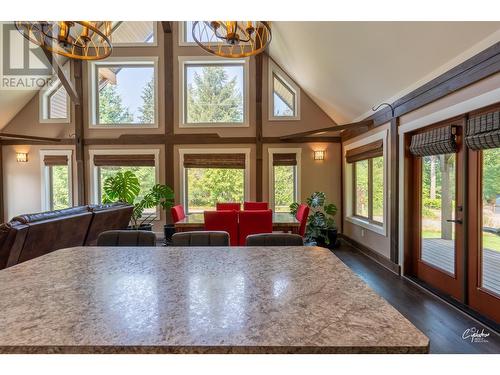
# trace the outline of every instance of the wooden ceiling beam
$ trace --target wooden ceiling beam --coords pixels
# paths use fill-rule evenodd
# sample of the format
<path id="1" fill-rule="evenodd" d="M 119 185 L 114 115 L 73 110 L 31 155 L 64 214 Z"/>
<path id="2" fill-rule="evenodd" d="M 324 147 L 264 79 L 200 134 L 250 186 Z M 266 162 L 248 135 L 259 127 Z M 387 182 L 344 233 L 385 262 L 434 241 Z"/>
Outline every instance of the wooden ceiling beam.
<path id="1" fill-rule="evenodd" d="M 70 97 L 72 101 L 76 104 L 81 104 L 81 99 L 77 92 L 77 91 L 70 78 L 66 76 L 61 66 L 53 56 L 50 52 L 42 48 L 43 51 L 61 83 Z"/>
<path id="2" fill-rule="evenodd" d="M 335 131 L 341 131 L 354 128 L 366 128 L 373 124 L 373 120 L 372 119 L 347 124 L 341 125 L 337 125 L 329 127 L 297 133 L 284 136 L 281 137 L 281 140 L 291 140 L 297 138 L 301 138 L 313 135 L 317 135 L 320 133 Z"/>
<path id="3" fill-rule="evenodd" d="M 172 26 L 170 21 L 161 21 L 162 27 L 164 33 L 171 33 L 172 31 Z"/>
<path id="4" fill-rule="evenodd" d="M 15 139 L 32 141 L 49 142 L 61 142 L 61 139 L 57 138 L 53 138 L 34 136 L 6 133 L 0 133 L 0 139 Z"/>

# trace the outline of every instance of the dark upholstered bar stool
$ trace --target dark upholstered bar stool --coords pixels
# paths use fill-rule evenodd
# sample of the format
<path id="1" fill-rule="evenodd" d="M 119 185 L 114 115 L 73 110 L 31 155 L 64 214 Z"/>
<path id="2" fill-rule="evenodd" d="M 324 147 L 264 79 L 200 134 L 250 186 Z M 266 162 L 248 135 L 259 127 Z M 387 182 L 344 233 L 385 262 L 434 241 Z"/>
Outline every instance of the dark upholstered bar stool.
<path id="1" fill-rule="evenodd" d="M 230 239 L 228 233 L 224 231 L 193 231 L 191 232 L 185 232 L 175 233 L 172 237 L 172 246 L 229 246 Z"/>
<path id="2" fill-rule="evenodd" d="M 107 231 L 99 234 L 97 241 L 97 246 L 142 246 L 140 247 L 149 246 L 156 246 L 156 237 L 154 233 L 150 231 L 128 230 L 114 230 L 112 231 Z"/>
<path id="3" fill-rule="evenodd" d="M 246 246 L 304 246 L 303 238 L 297 234 L 275 233 L 266 233 L 264 234 L 256 234 L 247 236 L 246 241 Z"/>

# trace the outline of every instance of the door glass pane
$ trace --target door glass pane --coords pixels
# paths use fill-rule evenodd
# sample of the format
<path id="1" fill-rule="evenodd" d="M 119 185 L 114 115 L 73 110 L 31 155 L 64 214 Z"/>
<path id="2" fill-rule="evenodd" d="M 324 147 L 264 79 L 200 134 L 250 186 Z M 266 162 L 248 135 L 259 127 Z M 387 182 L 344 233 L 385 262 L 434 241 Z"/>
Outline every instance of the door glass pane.
<path id="1" fill-rule="evenodd" d="M 373 206 L 373 215 L 372 219 L 379 223 L 383 223 L 384 203 L 384 190 L 383 157 L 377 157 L 373 159 L 372 175 L 373 180 L 372 184 L 373 198 L 372 202 Z"/>
<path id="2" fill-rule="evenodd" d="M 355 163 L 355 215 L 364 217 L 368 218 L 368 160 L 363 160 Z"/>
<path id="3" fill-rule="evenodd" d="M 275 212 L 290 212 L 290 206 L 295 200 L 295 174 L 296 166 L 274 166 L 274 192 Z"/>
<path id="4" fill-rule="evenodd" d="M 482 151 L 483 155 L 482 194 L 482 287 L 500 295 L 500 148 L 496 148 Z"/>
<path id="5" fill-rule="evenodd" d="M 429 156 L 422 157 L 422 194 L 421 199 L 422 205 L 421 242 L 421 259 L 428 264 L 452 274 L 455 272 L 455 224 L 446 221 L 455 219 L 456 158 L 456 154 L 445 154 L 447 155 Z"/>

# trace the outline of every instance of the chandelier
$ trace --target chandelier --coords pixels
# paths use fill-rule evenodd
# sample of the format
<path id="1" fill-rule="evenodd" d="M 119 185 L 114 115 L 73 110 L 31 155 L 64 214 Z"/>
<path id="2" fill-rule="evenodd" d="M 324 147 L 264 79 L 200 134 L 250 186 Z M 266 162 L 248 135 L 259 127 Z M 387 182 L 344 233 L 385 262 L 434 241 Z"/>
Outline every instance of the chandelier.
<path id="1" fill-rule="evenodd" d="M 259 54 L 264 51 L 271 41 L 272 36 L 269 23 L 265 21 L 194 21 L 192 28 L 192 36 L 196 43 L 204 50 L 214 55 L 229 58 L 240 58 Z"/>
<path id="2" fill-rule="evenodd" d="M 111 39 L 112 25 L 112 21 L 34 21 L 28 22 L 20 21 L 16 21 L 15 25 L 18 31 L 27 39 L 49 52 L 64 56 L 72 59 L 87 60 L 98 60 L 106 58 L 111 54 L 112 48 Z"/>

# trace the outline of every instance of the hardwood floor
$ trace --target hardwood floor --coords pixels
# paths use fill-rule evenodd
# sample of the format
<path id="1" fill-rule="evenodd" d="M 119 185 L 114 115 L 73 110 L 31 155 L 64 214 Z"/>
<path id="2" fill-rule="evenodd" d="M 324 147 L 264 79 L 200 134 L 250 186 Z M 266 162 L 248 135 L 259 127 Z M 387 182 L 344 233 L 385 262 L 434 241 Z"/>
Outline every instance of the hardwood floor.
<path id="1" fill-rule="evenodd" d="M 344 242 L 341 247 L 332 251 L 376 292 L 385 299 L 418 328 L 430 339 L 430 353 L 491 353 L 500 354 L 500 336 L 496 332 L 453 307 L 434 295 L 410 281 L 391 272 Z M 488 342 L 478 343 L 472 343 L 470 339 L 464 340 L 462 336 L 465 330 L 474 327 L 490 334 L 487 338 Z"/>

